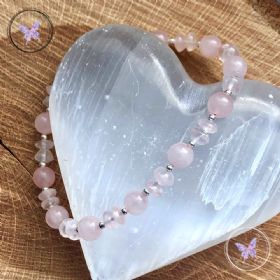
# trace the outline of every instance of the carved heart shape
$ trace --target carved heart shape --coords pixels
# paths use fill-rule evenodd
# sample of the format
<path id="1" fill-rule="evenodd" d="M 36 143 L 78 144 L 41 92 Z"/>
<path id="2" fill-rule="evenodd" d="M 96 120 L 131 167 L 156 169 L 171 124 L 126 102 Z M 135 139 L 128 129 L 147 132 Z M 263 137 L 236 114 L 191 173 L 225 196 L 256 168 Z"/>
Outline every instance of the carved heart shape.
<path id="1" fill-rule="evenodd" d="M 128 192 L 142 189 L 146 181 L 151 178 L 154 168 L 166 163 L 166 151 L 170 145 L 179 141 L 193 121 L 196 114 L 203 114 L 209 95 L 222 88 L 220 83 L 204 86 L 196 83 L 189 78 L 175 54 L 165 45 L 152 35 L 128 26 L 114 25 L 86 33 L 73 45 L 65 56 L 57 72 L 52 90 L 50 101 L 51 121 L 58 159 L 73 215 L 76 220 L 89 215 L 101 218 L 104 211 L 116 206 L 123 207 L 123 199 Z M 233 114 L 225 120 L 218 120 L 218 132 L 211 139 L 209 144 L 195 149 L 195 160 L 189 168 L 175 172 L 175 185 L 166 189 L 163 197 L 149 197 L 149 206 L 145 213 L 139 216 L 126 216 L 126 224 L 115 230 L 106 229 L 98 240 L 92 242 L 82 241 L 82 247 L 90 271 L 94 279 L 119 280 L 131 279 L 224 241 L 232 231 L 243 225 L 253 227 L 271 218 L 279 212 L 280 148 L 279 139 L 280 90 L 268 84 L 246 80 L 241 94 L 237 97 Z"/>

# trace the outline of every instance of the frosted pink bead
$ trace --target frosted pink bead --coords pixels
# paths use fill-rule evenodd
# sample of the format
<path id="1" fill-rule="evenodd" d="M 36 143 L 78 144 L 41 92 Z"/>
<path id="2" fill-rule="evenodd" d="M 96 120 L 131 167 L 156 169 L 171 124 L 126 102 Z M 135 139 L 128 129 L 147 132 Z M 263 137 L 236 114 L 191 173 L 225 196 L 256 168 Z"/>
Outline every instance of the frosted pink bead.
<path id="1" fill-rule="evenodd" d="M 68 219 L 64 219 L 59 226 L 59 231 L 62 237 L 68 238 L 72 240 L 78 240 L 79 238 L 79 234 L 77 230 L 77 224 L 75 220 L 71 218 L 66 218 Z"/>
<path id="2" fill-rule="evenodd" d="M 64 207 L 60 206 L 52 206 L 46 213 L 46 218 L 45 216 L 46 222 L 51 228 L 58 229 L 59 227 L 59 226 L 63 220 L 69 218 L 69 214 L 67 210 Z"/>
<path id="3" fill-rule="evenodd" d="M 51 127 L 50 123 L 49 112 L 43 112 L 36 117 L 35 122 L 35 127 L 38 132 L 42 134 L 46 134 L 46 135 L 51 133 Z"/>
<path id="4" fill-rule="evenodd" d="M 171 171 L 165 170 L 167 169 L 163 167 L 159 167 L 154 170 L 154 178 L 157 183 L 161 186 L 172 186 L 174 183 L 174 176 Z"/>
<path id="5" fill-rule="evenodd" d="M 146 185 L 146 189 L 150 192 L 149 193 L 155 194 L 153 195 L 158 196 L 162 195 L 163 191 L 162 187 L 152 181 L 148 181 Z"/>
<path id="6" fill-rule="evenodd" d="M 238 56 L 239 55 L 239 51 L 237 47 L 231 44 L 226 44 L 228 43 L 224 44 L 223 44 L 220 50 L 220 59 L 223 61 L 225 61 L 228 57 L 236 55 Z"/>
<path id="7" fill-rule="evenodd" d="M 186 47 L 186 42 L 185 38 L 186 40 L 185 36 L 179 35 L 175 37 L 174 41 L 174 45 L 175 49 L 179 52 L 182 52 Z"/>
<path id="8" fill-rule="evenodd" d="M 176 168 L 184 168 L 188 166 L 192 163 L 194 157 L 193 152 L 192 146 L 190 144 L 182 143 L 175 143 L 177 144 L 173 144 L 169 149 L 167 153 L 168 161 Z"/>
<path id="9" fill-rule="evenodd" d="M 113 207 L 112 212 L 115 223 L 116 221 L 119 224 L 124 224 L 125 222 L 125 216 L 121 214 L 121 209 L 117 207 Z"/>
<path id="10" fill-rule="evenodd" d="M 48 85 L 47 87 L 46 85 L 46 90 L 49 95 L 51 93 L 52 85 Z"/>
<path id="11" fill-rule="evenodd" d="M 83 217 L 78 223 L 78 230 L 80 238 L 81 238 L 88 241 L 97 239 L 100 236 L 102 231 L 100 227 L 99 226 L 99 220 L 96 218 L 92 216 L 86 216 L 88 217 Z"/>
<path id="12" fill-rule="evenodd" d="M 111 211 L 105 211 L 103 215 L 103 222 L 105 223 L 106 227 L 110 228 L 114 229 L 112 228 L 117 228 L 118 226 L 118 225 L 115 220 L 114 217 L 113 212 Z"/>
<path id="13" fill-rule="evenodd" d="M 166 43 L 168 42 L 168 35 L 167 33 L 163 31 L 158 30 L 156 31 L 155 31 L 152 33 L 162 41 Z"/>
<path id="14" fill-rule="evenodd" d="M 223 72 L 225 76 L 231 76 L 244 77 L 247 71 L 247 64 L 244 59 L 238 56 L 231 56 L 227 58 L 226 58 L 223 65 Z"/>
<path id="15" fill-rule="evenodd" d="M 55 175 L 54 171 L 50 168 L 45 166 L 46 167 L 40 167 L 36 169 L 33 175 L 33 181 L 37 187 L 38 186 L 40 188 L 49 187 L 53 185 L 55 181 Z"/>
<path id="16" fill-rule="evenodd" d="M 56 205 L 59 205 L 60 201 L 58 197 L 49 197 L 51 198 L 47 198 L 47 199 L 42 201 L 41 203 L 41 207 L 45 210 L 47 210 Z"/>
<path id="17" fill-rule="evenodd" d="M 186 48 L 189 52 L 192 51 L 197 48 L 198 44 L 197 38 L 195 34 L 196 33 L 191 32 L 189 33 L 185 36 L 185 40 Z"/>
<path id="18" fill-rule="evenodd" d="M 201 119 L 199 119 L 198 122 L 199 127 L 203 130 L 203 132 L 207 133 L 208 134 L 212 134 L 216 133 L 218 129 L 216 123 L 215 123 L 212 121 L 205 118 Z"/>
<path id="19" fill-rule="evenodd" d="M 208 101 L 208 110 L 210 114 L 215 114 L 217 118 L 222 118 L 226 117 L 231 114 L 231 113 L 233 109 L 233 101 L 232 97 L 222 92 L 218 92 L 210 96 L 210 97 Z"/>
<path id="20" fill-rule="evenodd" d="M 124 201 L 125 209 L 126 209 L 128 213 L 135 215 L 141 214 L 146 209 L 148 205 L 148 201 L 147 197 L 144 193 L 138 192 L 132 192 L 127 194 Z"/>
<path id="21" fill-rule="evenodd" d="M 51 197 L 55 197 L 57 193 L 56 189 L 52 188 L 43 190 L 42 191 L 38 196 L 38 198 L 42 201 L 43 201 Z"/>
<path id="22" fill-rule="evenodd" d="M 200 42 L 199 46 L 201 54 L 206 57 L 216 57 L 219 55 L 219 51 L 222 45 L 220 39 L 217 37 L 213 35 L 205 35 L 207 36 L 203 36 Z"/>

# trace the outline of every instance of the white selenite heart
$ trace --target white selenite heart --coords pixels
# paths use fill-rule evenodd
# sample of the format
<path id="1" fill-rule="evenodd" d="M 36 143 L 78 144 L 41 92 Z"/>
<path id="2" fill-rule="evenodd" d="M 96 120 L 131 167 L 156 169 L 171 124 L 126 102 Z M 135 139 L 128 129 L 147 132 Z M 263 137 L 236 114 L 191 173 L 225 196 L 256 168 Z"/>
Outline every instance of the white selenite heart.
<path id="1" fill-rule="evenodd" d="M 166 165 L 166 152 L 171 144 L 180 141 L 198 116 L 204 115 L 208 96 L 221 88 L 221 84 L 201 85 L 192 81 L 171 49 L 152 35 L 139 29 L 121 25 L 112 25 L 86 33 L 77 40 L 67 53 L 58 69 L 52 89 L 50 100 L 51 125 L 60 167 L 74 218 L 78 220 L 85 216 L 92 215 L 102 219 L 103 212 L 115 206 L 123 207 L 123 199 L 128 192 L 143 189 L 146 182 L 152 177 L 153 168 Z M 233 114 L 225 120 L 217 120 L 218 131 L 210 140 L 209 145 L 195 147 L 195 159 L 191 167 L 175 172 L 175 185 L 171 188 L 166 188 L 161 198 L 150 195 L 148 208 L 141 216 L 126 215 L 126 224 L 114 230 L 105 229 L 99 239 L 91 242 L 81 241 L 85 258 L 93 279 L 106 280 L 123 280 L 132 279 L 221 242 L 240 226 L 254 227 L 276 215 L 280 210 L 279 198 L 280 166 L 280 89 L 261 82 L 246 80 L 241 94 L 237 97 Z"/>

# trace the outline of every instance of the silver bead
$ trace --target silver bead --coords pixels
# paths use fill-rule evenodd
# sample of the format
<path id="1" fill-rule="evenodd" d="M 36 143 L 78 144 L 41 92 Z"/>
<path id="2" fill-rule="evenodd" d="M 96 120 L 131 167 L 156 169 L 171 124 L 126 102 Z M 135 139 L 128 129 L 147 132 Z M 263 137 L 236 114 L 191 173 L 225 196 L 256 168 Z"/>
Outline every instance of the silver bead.
<path id="1" fill-rule="evenodd" d="M 43 134 L 41 136 L 42 139 L 47 139 L 47 135 Z"/>
<path id="2" fill-rule="evenodd" d="M 208 117 L 209 120 L 215 120 L 216 119 L 216 115 L 214 114 L 210 114 Z"/>
<path id="3" fill-rule="evenodd" d="M 145 187 L 143 190 L 143 193 L 148 196 L 150 193 Z"/>
<path id="4" fill-rule="evenodd" d="M 168 164 L 166 167 L 167 171 L 172 171 L 174 167 L 172 164 Z"/>
<path id="5" fill-rule="evenodd" d="M 121 211 L 122 214 L 125 215 L 128 213 L 126 209 L 124 208 L 122 208 Z"/>
<path id="6" fill-rule="evenodd" d="M 104 229 L 105 227 L 105 223 L 104 222 L 100 222 L 99 225 L 100 229 Z"/>
<path id="7" fill-rule="evenodd" d="M 46 166 L 46 163 L 44 162 L 39 162 L 39 166 L 44 167 Z"/>
<path id="8" fill-rule="evenodd" d="M 232 91 L 229 89 L 227 89 L 223 91 L 224 93 L 228 95 L 232 95 Z"/>
<path id="9" fill-rule="evenodd" d="M 193 147 L 195 147 L 195 144 L 191 141 L 189 141 L 189 144 Z"/>

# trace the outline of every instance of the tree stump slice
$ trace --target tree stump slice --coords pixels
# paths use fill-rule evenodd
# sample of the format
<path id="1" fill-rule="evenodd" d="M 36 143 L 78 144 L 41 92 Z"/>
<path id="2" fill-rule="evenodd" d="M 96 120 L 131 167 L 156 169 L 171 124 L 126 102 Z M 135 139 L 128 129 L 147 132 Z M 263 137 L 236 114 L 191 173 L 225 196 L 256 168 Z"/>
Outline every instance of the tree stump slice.
<path id="1" fill-rule="evenodd" d="M 32 174 L 37 165 L 33 159 L 36 151 L 34 144 L 39 137 L 34 128 L 34 119 L 43 109 L 42 101 L 46 93 L 45 86 L 51 84 L 58 65 L 65 53 L 75 40 L 84 33 L 94 28 L 113 23 L 119 23 L 137 26 L 149 31 L 160 29 L 167 31 L 171 36 L 192 31 L 196 32 L 199 36 L 206 34 L 214 34 L 220 37 L 223 42 L 231 42 L 237 45 L 249 66 L 247 78 L 260 80 L 280 86 L 280 6 L 273 0 L 245 1 L 241 0 L 229 1 L 161 0 L 163 1 L 139 0 L 53 1 L 55 0 L 35 1 L 26 0 L 16 1 L 0 0 L 1 14 L 0 37 L 0 156 L 0 232 L 1 236 L 0 279 L 19 279 L 62 280 L 90 279 L 79 243 L 64 239 L 55 231 L 48 228 L 44 220 L 44 213 L 37 198 L 39 191 L 33 185 Z M 195 279 L 264 280 L 280 279 L 280 214 L 259 227 L 269 236 L 272 246 L 272 252 L 269 261 L 260 269 L 245 273 L 232 268 L 227 261 L 224 252 L 224 244 L 218 245 L 144 276 L 138 279 L 145 280 L 191 280 Z M 7 29 L 10 19 L 18 12 L 27 7 L 36 8 L 49 16 L 54 26 L 54 35 L 50 44 L 41 51 L 30 54 L 22 52 L 14 47 L 7 36 Z M 196 53 L 189 54 L 184 52 L 178 56 L 192 78 L 201 83 L 212 83 L 221 79 L 220 63 L 205 59 Z M 63 205 L 67 206 L 67 201 L 57 162 L 51 164 L 59 176 L 56 185 Z"/>

